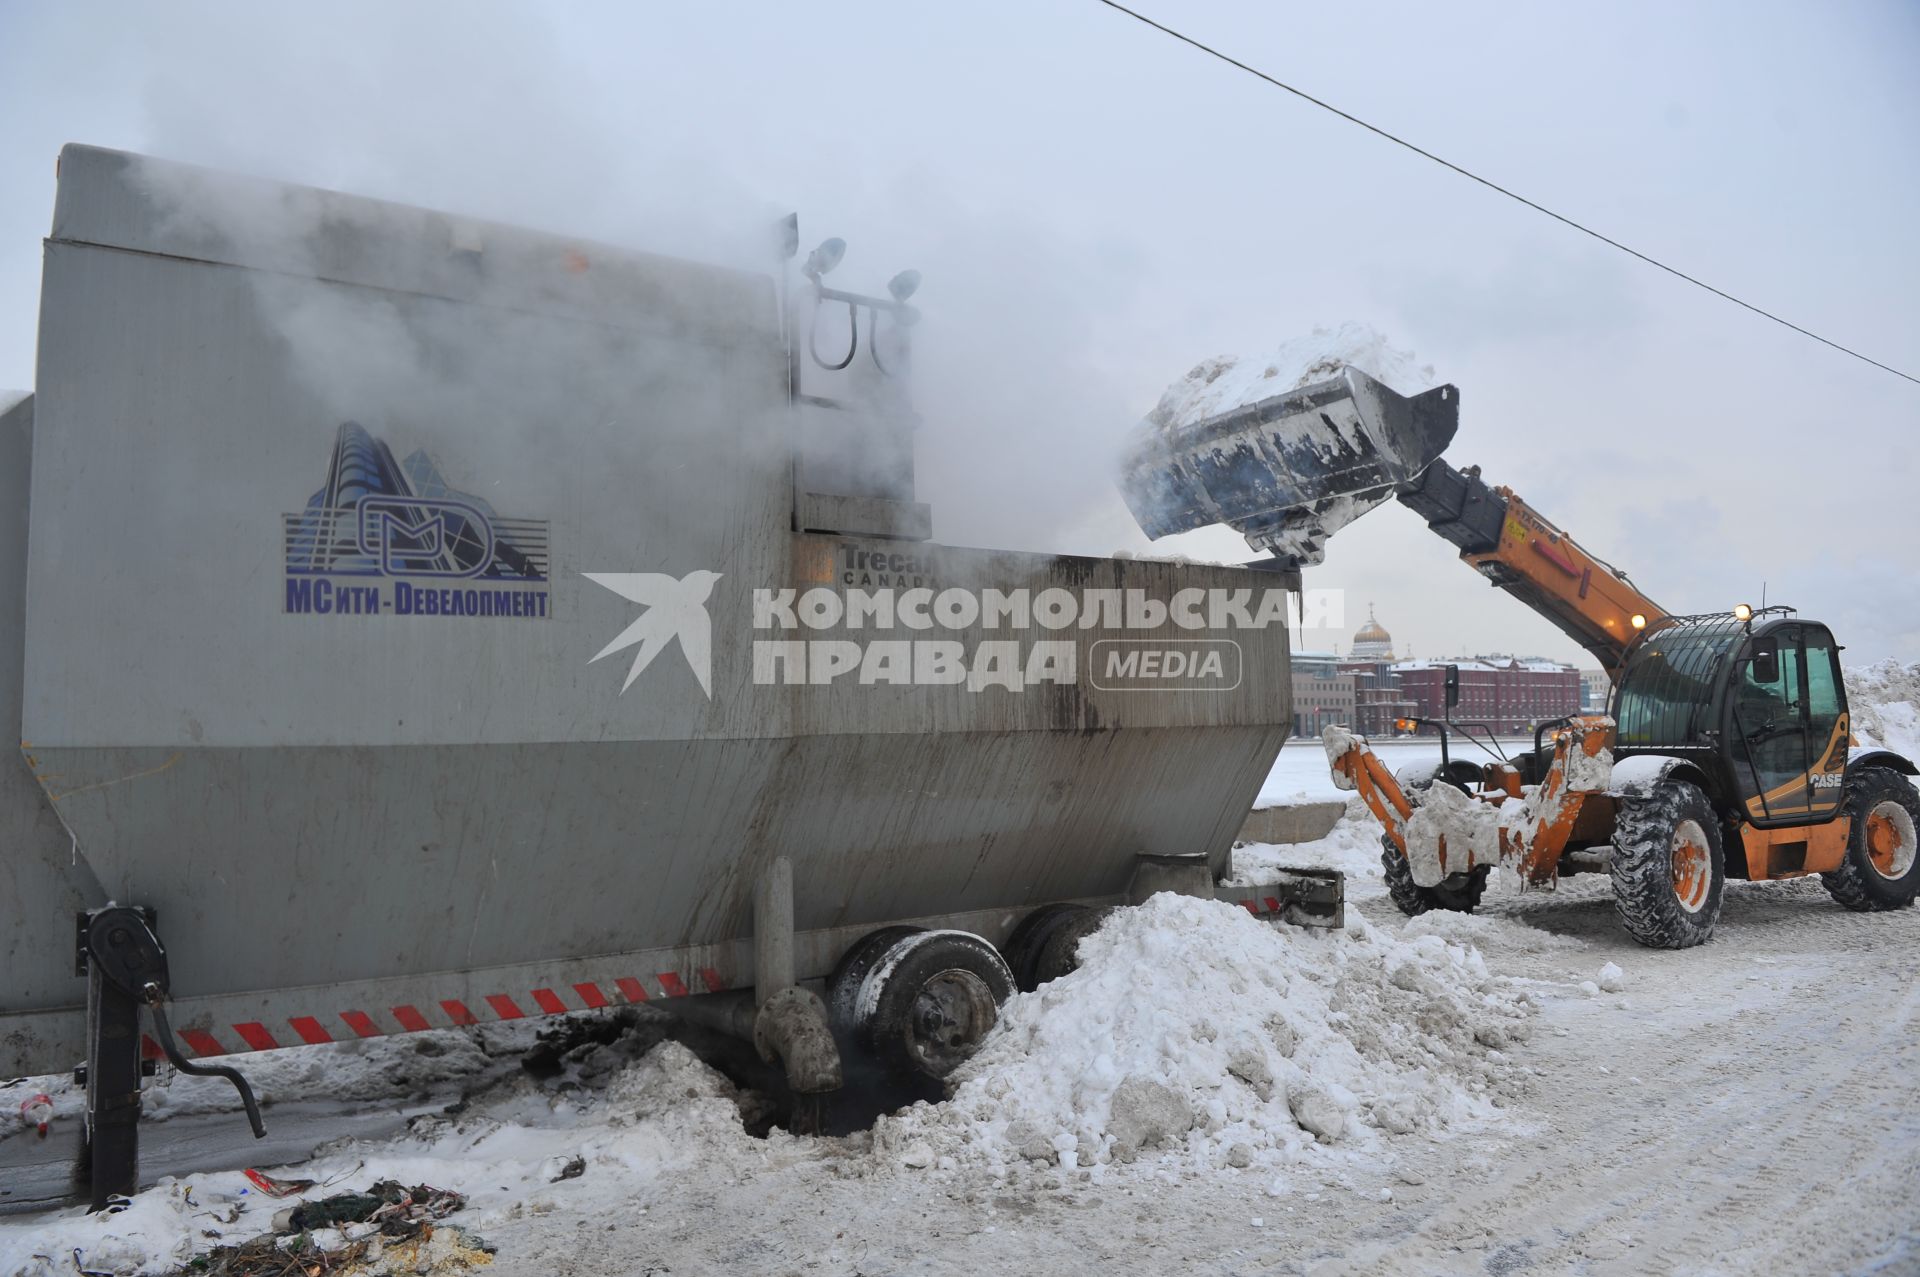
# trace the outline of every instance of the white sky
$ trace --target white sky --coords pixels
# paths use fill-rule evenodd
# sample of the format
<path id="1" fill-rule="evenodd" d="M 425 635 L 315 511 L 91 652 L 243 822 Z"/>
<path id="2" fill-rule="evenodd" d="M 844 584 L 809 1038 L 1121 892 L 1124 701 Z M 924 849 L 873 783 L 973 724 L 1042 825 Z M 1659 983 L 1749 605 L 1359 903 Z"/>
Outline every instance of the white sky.
<path id="1" fill-rule="evenodd" d="M 799 208 L 805 244 L 838 233 L 852 246 L 834 282 L 876 290 L 900 266 L 921 268 L 922 485 L 943 541 L 1096 553 L 1146 546 L 1109 484 L 1114 440 L 1199 358 L 1268 348 L 1318 324 L 1367 321 L 1461 387 L 1465 419 L 1448 459 L 1512 486 L 1673 611 L 1702 611 L 1766 595 L 1832 623 L 1853 659 L 1920 658 L 1920 591 L 1912 564 L 1920 530 L 1920 390 L 1661 275 L 1092 3 L 587 5 L 35 6 L 0 0 L 0 386 L 30 386 L 39 263 L 59 145 L 82 140 L 704 258 L 751 262 L 772 216 Z M 1900 0 L 1841 4 L 1232 4 L 1141 0 L 1149 13 L 1648 252 L 1897 366 L 1920 367 L 1920 7 Z M 1401 646 L 1426 656 L 1494 649 L 1581 656 L 1555 629 L 1485 586 L 1408 512 L 1389 505 L 1339 535 L 1308 586 L 1346 590 L 1348 632 L 1373 600 Z M 1203 557 L 1248 558 L 1237 537 L 1214 531 L 1160 544 Z M 1348 634 L 1317 631 L 1301 647 L 1345 646 Z"/>

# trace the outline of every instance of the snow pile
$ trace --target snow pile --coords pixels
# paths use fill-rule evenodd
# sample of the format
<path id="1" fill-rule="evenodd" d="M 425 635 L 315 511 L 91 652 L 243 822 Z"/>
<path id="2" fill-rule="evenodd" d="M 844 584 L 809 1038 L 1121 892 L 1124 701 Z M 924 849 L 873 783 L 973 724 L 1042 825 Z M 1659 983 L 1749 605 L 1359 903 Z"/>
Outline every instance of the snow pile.
<path id="1" fill-rule="evenodd" d="M 1401 926 L 1400 935 L 1407 939 L 1429 936 L 1437 937 L 1449 943 L 1472 948 L 1486 958 L 1503 959 L 1587 948 L 1590 943 L 1585 939 L 1532 926 L 1516 917 L 1434 910 L 1410 919 Z"/>
<path id="2" fill-rule="evenodd" d="M 1348 911 L 1346 930 L 1329 932 L 1264 924 L 1234 905 L 1164 894 L 1116 914 L 1081 946 L 1081 969 L 1007 1003 L 997 1032 L 962 1069 L 947 1103 L 906 1109 L 874 1127 L 875 1153 L 905 1165 L 1013 1167 L 1028 1161 L 1095 1168 L 1147 1157 L 1176 1158 L 1192 1166 L 1275 1166 L 1300 1159 L 1315 1142 L 1368 1148 L 1385 1133 L 1403 1134 L 1491 1116 L 1512 1075 L 1500 1049 L 1525 1034 L 1532 1004 L 1513 984 L 1491 978 L 1478 954 L 1435 935 L 1404 941 Z"/>
<path id="3" fill-rule="evenodd" d="M 185 1265 L 199 1249 L 210 1249 L 214 1242 L 198 1248 L 194 1239 L 201 1226 L 193 1217 L 200 1211 L 212 1213 L 230 1204 L 201 1191 L 197 1202 L 184 1184 L 168 1181 L 137 1194 L 122 1212 L 87 1216 L 78 1207 L 57 1216 L 15 1221 L 0 1220 L 0 1271 L 18 1277 L 68 1277 L 76 1272 L 137 1275 L 167 1273 Z M 262 1197 L 263 1211 L 254 1232 L 265 1232 L 272 1204 Z M 222 1197 L 240 1195 L 244 1181 L 234 1174 L 235 1185 Z"/>
<path id="4" fill-rule="evenodd" d="M 517 1068 L 517 1064 L 500 1058 L 520 1046 L 508 1025 L 487 1025 L 478 1032 L 433 1030 L 402 1036 L 293 1047 L 246 1056 L 241 1068 L 263 1106 L 323 1101 L 331 1103 L 380 1100 L 447 1101 L 489 1076 Z M 236 1094 L 227 1080 L 182 1075 L 168 1068 L 142 1088 L 142 1117 L 147 1123 L 194 1115 L 233 1112 Z M 55 1124 L 80 1123 L 86 1094 L 69 1073 L 34 1079 L 34 1086 L 48 1094 Z M 28 1137 L 32 1132 L 0 1129 L 0 1140 Z"/>
<path id="5" fill-rule="evenodd" d="M 1381 333 L 1364 324 L 1349 321 L 1331 329 L 1316 327 L 1310 334 L 1290 340 L 1264 356 L 1217 356 L 1203 361 L 1166 390 L 1146 421 L 1165 430 L 1180 430 L 1237 407 L 1255 403 L 1333 376 L 1347 365 L 1361 370 L 1405 396 L 1429 389 L 1439 381 L 1432 367 L 1418 363 L 1413 353 L 1393 348 Z"/>
<path id="6" fill-rule="evenodd" d="M 429 1184 L 465 1194 L 468 1206 L 449 1221 L 481 1235 L 559 1206 L 610 1216 L 657 1200 L 672 1204 L 678 1176 L 696 1162 L 736 1164 L 742 1173 L 788 1155 L 794 1142 L 782 1134 L 756 1140 L 742 1128 L 742 1095 L 678 1042 L 667 1041 L 632 1060 L 627 1041 L 582 1051 L 561 1077 L 542 1083 L 516 1067 L 450 1111 L 413 1117 L 405 1132 L 387 1140 L 340 1140 L 294 1170 L 270 1170 L 319 1182 L 297 1198 L 272 1199 L 253 1189 L 239 1170 L 160 1179 L 120 1213 L 89 1215 L 78 1207 L 0 1222 L 0 1274 L 71 1277 L 77 1267 L 125 1276 L 171 1272 L 207 1250 L 271 1232 L 275 1213 L 301 1200 L 363 1189 L 379 1178 Z M 409 1091 L 404 1072 L 422 1036 L 371 1040 L 364 1060 L 395 1059 L 401 1067 L 395 1090 Z M 349 1079 L 362 1071 L 354 1053 L 328 1046 L 308 1059 L 330 1058 Z M 271 1056 L 249 1059 L 250 1075 Z"/>
<path id="7" fill-rule="evenodd" d="M 1904 665 L 1892 659 L 1843 671 L 1848 693 L 1852 732 L 1861 745 L 1875 745 L 1920 758 L 1920 663 Z"/>
<path id="8" fill-rule="evenodd" d="M 87 1215 L 78 1207 L 0 1221 L 0 1274 L 114 1273 L 123 1277 L 174 1272 L 215 1248 L 271 1233 L 277 1211 L 387 1178 L 462 1192 L 468 1205 L 449 1221 L 524 1260 L 529 1239 L 551 1234 L 550 1213 L 595 1223 L 647 1212 L 683 1212 L 686 1177 L 698 1168 L 742 1183 L 771 1172 L 863 1177 L 931 1167 L 1031 1176 L 1083 1169 L 1096 1180 L 1123 1162 L 1155 1175 L 1220 1167 L 1269 1169 L 1278 1193 L 1296 1164 L 1365 1167 L 1383 1160 L 1387 1138 L 1492 1118 L 1526 1071 L 1506 1062 L 1503 1048 L 1526 1035 L 1533 1006 L 1512 981 L 1490 978 L 1476 946 L 1496 921 L 1455 914 L 1413 919 L 1398 933 L 1372 926 L 1351 909 L 1343 932 L 1263 924 L 1233 905 L 1164 895 L 1117 913 L 1083 947 L 1083 969 L 1007 1004 L 1001 1027 L 963 1071 L 952 1100 L 882 1118 L 870 1137 L 815 1139 L 747 1133 L 768 1116 L 765 1097 L 738 1090 L 647 1017 L 612 1034 L 585 1030 L 524 1069 L 484 1033 L 444 1032 L 263 1054 L 246 1062 L 275 1094 L 268 1121 L 293 1098 L 323 1094 L 330 1079 L 350 1109 L 383 1102 L 405 1113 L 407 1098 L 437 1092 L 437 1102 L 381 1138 L 340 1138 L 294 1168 L 261 1167 L 272 1174 L 318 1181 L 298 1198 L 266 1198 L 235 1169 L 162 1179 L 119 1214 Z M 1263 850 L 1313 864 L 1338 845 L 1377 859 L 1377 833 L 1355 818 L 1318 843 Z M 160 1079 L 147 1090 L 151 1108 L 175 1120 L 218 1103 L 191 1078 Z M 1495 938 L 1530 946 L 1545 934 L 1504 922 Z M 464 1071 L 464 1098 L 450 1106 L 443 1087 Z M 357 1224 L 321 1239 L 337 1247 L 359 1236 Z"/>
<path id="9" fill-rule="evenodd" d="M 1346 874 L 1346 896 L 1349 902 L 1385 893 L 1380 825 L 1360 800 L 1350 799 L 1346 815 L 1321 839 L 1300 843 L 1245 843 L 1233 848 L 1231 873 L 1222 884 L 1227 887 L 1256 887 L 1278 882 L 1280 870 L 1310 868 L 1334 868 Z"/>
<path id="10" fill-rule="evenodd" d="M 415 1096 L 425 1098 L 447 1089 L 469 1085 L 487 1073 L 515 1067 L 495 1060 L 478 1036 L 457 1030 L 433 1030 L 387 1039 L 352 1039 L 338 1044 L 292 1048 L 247 1057 L 244 1072 L 262 1103 L 281 1104 L 303 1100 L 360 1101 Z M 223 1078 L 195 1078 L 170 1071 L 143 1091 L 143 1114 L 152 1121 L 190 1113 L 231 1111 L 235 1092 Z M 84 1106 L 84 1093 L 75 1092 L 76 1111 Z"/>

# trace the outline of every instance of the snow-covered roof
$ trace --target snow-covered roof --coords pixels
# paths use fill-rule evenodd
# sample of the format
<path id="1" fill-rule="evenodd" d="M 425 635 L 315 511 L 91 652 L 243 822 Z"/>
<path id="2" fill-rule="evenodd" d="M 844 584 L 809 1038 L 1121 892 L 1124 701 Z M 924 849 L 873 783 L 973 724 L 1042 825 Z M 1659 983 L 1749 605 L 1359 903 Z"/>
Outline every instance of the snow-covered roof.
<path id="1" fill-rule="evenodd" d="M 1498 657 L 1448 660 L 1409 660 L 1394 663 L 1392 668 L 1397 671 L 1415 671 L 1456 666 L 1462 670 L 1486 671 L 1515 670 L 1537 673 L 1560 673 L 1577 672 L 1574 667 L 1551 661 L 1536 659 L 1517 660 L 1513 658 Z"/>
<path id="2" fill-rule="evenodd" d="M 1432 660 L 1419 659 L 1395 662 L 1391 668 L 1397 671 L 1417 671 L 1444 668 L 1448 666 L 1457 666 L 1460 670 L 1491 671 L 1499 667 L 1483 661 L 1469 659 L 1463 660 Z"/>

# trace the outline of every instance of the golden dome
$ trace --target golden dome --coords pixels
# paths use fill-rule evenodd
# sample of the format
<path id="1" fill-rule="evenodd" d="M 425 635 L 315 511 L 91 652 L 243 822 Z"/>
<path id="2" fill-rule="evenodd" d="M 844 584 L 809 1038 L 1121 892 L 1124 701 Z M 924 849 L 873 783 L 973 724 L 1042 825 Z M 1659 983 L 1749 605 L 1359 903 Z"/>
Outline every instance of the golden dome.
<path id="1" fill-rule="evenodd" d="M 1367 622 L 1355 632 L 1349 652 L 1355 658 L 1393 660 L 1391 634 L 1380 625 L 1374 615 L 1373 607 L 1370 603 Z"/>
<path id="2" fill-rule="evenodd" d="M 1367 622 L 1354 635 L 1354 643 L 1372 642 L 1391 643 L 1391 635 L 1375 620 L 1373 604 L 1370 604 Z"/>

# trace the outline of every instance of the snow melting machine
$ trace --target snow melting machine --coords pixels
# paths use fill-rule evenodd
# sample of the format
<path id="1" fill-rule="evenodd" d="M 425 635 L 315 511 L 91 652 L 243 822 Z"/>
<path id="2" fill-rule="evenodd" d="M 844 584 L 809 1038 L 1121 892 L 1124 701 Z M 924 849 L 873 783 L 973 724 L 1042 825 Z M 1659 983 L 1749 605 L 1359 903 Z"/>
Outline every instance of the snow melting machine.
<path id="1" fill-rule="evenodd" d="M 0 892 L 0 1073 L 51 1073 L 88 1056 L 95 1197 L 132 1186 L 129 1123 L 138 1111 L 137 1051 L 187 1059 L 631 1003 L 699 1004 L 755 1042 L 805 1092 L 838 1082 L 836 1043 L 857 1039 L 924 1073 L 949 1068 L 990 1025 L 998 998 L 1060 970 L 1098 910 L 1162 886 L 1209 894 L 1291 720 L 1284 605 L 1262 608 L 1268 575 L 1232 568 L 942 547 L 913 491 L 911 421 L 900 390 L 860 391 L 905 365 L 909 283 L 888 300 L 826 287 L 838 250 L 815 252 L 790 290 L 775 279 L 75 145 L 65 150 L 43 277 L 36 396 L 5 414 L 1 442 L 0 709 L 21 723 L 22 755 L 0 775 L 7 890 Z M 819 355 L 802 382 L 806 307 L 854 311 L 866 364 Z M 1267 892 L 1249 906 L 1337 921 L 1337 892 Z M 854 591 L 893 591 L 902 624 L 847 615 Z M 975 607 L 994 595 L 1029 601 L 1018 620 Z M 830 1027 L 817 989 L 858 1021 Z M 0 1158 L 30 1145 L 0 1133 Z"/>

